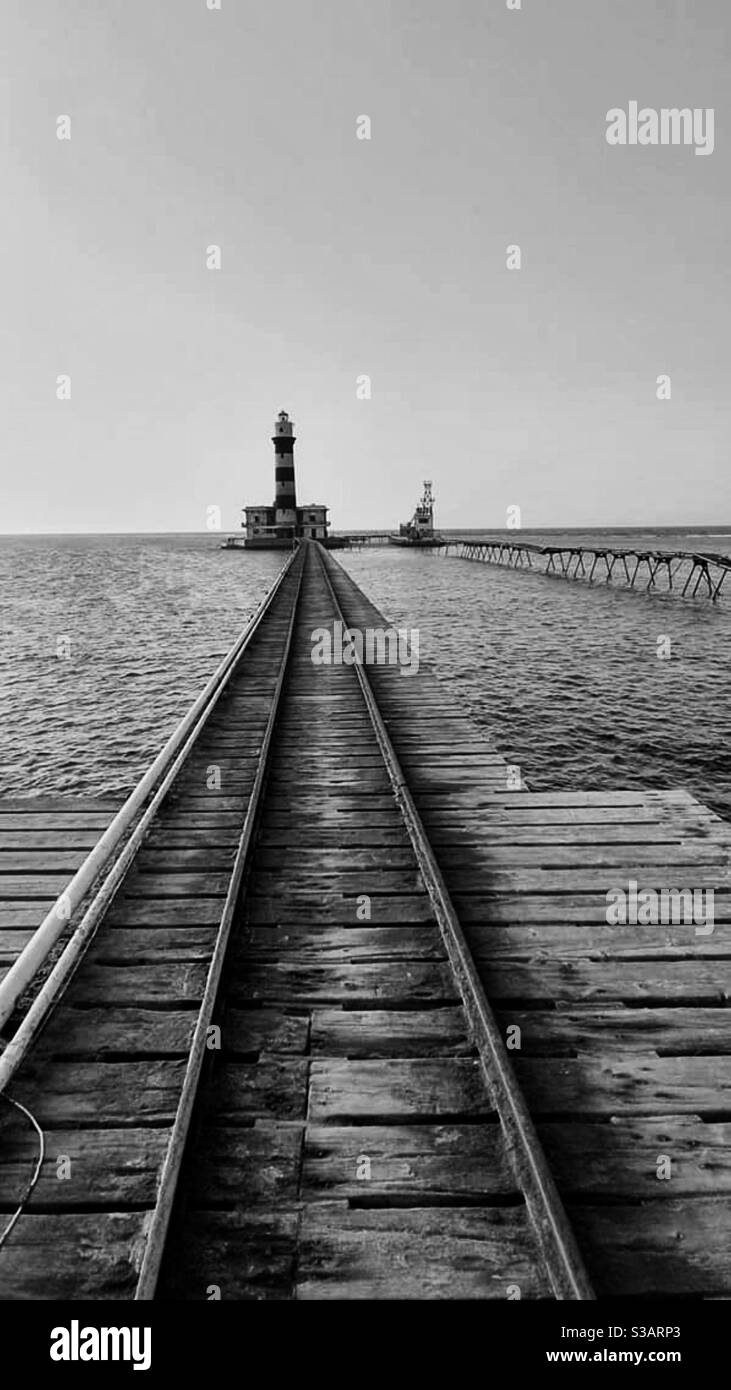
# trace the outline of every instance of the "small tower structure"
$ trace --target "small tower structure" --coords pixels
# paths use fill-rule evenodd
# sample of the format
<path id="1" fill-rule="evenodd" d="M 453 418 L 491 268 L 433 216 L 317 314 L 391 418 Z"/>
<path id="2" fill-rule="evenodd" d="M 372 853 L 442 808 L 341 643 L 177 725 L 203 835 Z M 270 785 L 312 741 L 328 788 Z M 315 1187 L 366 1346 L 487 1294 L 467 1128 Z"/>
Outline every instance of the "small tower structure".
<path id="1" fill-rule="evenodd" d="M 287 411 L 281 410 L 275 422 L 275 432 L 272 438 L 274 453 L 275 494 L 273 504 L 249 504 L 244 509 L 243 527 L 245 531 L 244 547 L 248 548 L 289 549 L 300 539 L 313 539 L 328 544 L 328 508 L 322 504 L 297 505 L 294 460 L 295 439 L 293 423 Z M 232 537 L 232 548 L 237 543 Z"/>
<path id="2" fill-rule="evenodd" d="M 272 437 L 275 453 L 275 526 L 283 528 L 295 528 L 297 524 L 295 475 L 294 466 L 294 445 L 296 437 L 293 432 L 293 423 L 285 410 L 280 410 L 275 426 L 275 433 Z"/>

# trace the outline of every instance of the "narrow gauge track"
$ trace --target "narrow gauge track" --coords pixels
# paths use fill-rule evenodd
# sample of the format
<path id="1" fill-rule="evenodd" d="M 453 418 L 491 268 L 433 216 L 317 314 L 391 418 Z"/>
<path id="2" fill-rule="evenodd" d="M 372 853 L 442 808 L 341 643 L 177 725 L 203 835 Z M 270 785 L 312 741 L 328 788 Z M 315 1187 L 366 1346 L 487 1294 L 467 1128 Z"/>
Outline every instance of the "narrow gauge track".
<path id="1" fill-rule="evenodd" d="M 5 1298 L 518 1297 L 591 1298 L 591 1288 L 504 1046 L 363 667 L 312 665 L 311 631 L 343 617 L 317 546 L 307 542 L 298 552 L 205 718 L 70 979 L 57 992 L 40 1036 L 17 1054 L 6 1093 L 26 1107 L 45 1134 L 46 1156 L 41 1174 L 0 1251 L 0 1294 Z M 0 1161 L 0 1233 L 23 1197 L 36 1141 L 24 1115 L 3 1107 Z"/>

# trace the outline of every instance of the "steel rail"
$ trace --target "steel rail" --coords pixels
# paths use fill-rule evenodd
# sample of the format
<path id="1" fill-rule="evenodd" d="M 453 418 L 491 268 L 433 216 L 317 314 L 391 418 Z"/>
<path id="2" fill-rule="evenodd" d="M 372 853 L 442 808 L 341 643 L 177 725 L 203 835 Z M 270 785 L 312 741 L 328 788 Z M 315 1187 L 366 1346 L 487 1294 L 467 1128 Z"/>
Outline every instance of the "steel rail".
<path id="1" fill-rule="evenodd" d="M 206 981 L 203 998 L 198 1014 L 175 1118 L 168 1141 L 159 1182 L 155 1206 L 148 1229 L 134 1297 L 138 1300 L 151 1300 L 154 1296 L 165 1251 L 165 1246 L 189 1130 L 194 1110 L 206 1048 L 207 1032 L 212 1020 L 227 948 L 249 854 L 268 766 L 270 748 L 288 663 L 301 590 L 305 549 L 300 550 L 302 557 L 279 669 L 260 750 L 253 787 L 250 795 Z"/>
<path id="2" fill-rule="evenodd" d="M 466 938 L 385 724 L 363 662 L 356 651 L 354 667 L 395 796 L 402 813 L 472 1029 L 487 1084 L 504 1131 L 515 1175 L 535 1230 L 554 1297 L 559 1300 L 594 1300 L 595 1294 L 527 1106 L 508 1059 L 501 1031 L 479 978 Z M 337 614 L 345 629 L 347 624 L 319 545 L 317 555 Z"/>
<path id="3" fill-rule="evenodd" d="M 167 794 L 196 739 L 226 687 L 239 660 L 259 626 L 296 559 L 296 553 L 289 558 L 265 598 L 198 697 L 27 944 L 0 984 L 0 1028 L 6 1023 L 24 990 L 31 984 L 85 896 L 105 869 L 109 870 L 62 953 L 9 1043 L 0 1056 L 0 1092 L 4 1089 L 41 1027 L 56 998 L 81 959 L 145 836 L 163 797 Z M 154 787 L 157 791 L 120 852 L 121 844 Z"/>

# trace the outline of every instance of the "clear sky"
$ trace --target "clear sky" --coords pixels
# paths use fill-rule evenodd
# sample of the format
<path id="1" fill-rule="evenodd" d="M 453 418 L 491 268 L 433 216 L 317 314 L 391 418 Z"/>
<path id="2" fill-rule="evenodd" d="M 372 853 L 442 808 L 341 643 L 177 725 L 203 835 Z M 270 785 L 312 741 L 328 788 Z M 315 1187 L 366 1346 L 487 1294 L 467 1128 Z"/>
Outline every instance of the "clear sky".
<path id="1" fill-rule="evenodd" d="M 494 0 L 221 0 L 220 12 L 194 0 L 5 0 L 3 19 L 4 192 L 0 387 L 3 395 L 0 531 L 204 530 L 208 506 L 220 506 L 224 531 L 237 527 L 241 505 L 273 497 L 273 418 L 283 406 L 295 417 L 298 500 L 327 502 L 335 527 L 392 525 L 410 515 L 425 477 L 434 479 L 438 525 L 501 526 L 508 506 L 520 505 L 524 525 L 731 523 L 729 447 L 731 180 L 729 176 L 730 0 L 523 0 L 520 11 Z M 607 110 L 636 100 L 643 106 L 714 108 L 715 152 L 700 158 L 690 146 L 610 147 L 605 140 Z M 522 269 L 506 269 L 507 246 L 521 246 Z M 356 377 L 371 377 L 371 400 L 356 399 Z M 206 247 L 221 246 L 221 270 L 207 269 Z M 57 377 L 71 376 L 71 400 L 57 400 Z M 671 376 L 671 400 L 656 399 L 660 374 Z M 71 140 L 56 139 L 60 115 L 71 117 Z M 355 138 L 360 115 L 371 120 L 371 140 Z"/>

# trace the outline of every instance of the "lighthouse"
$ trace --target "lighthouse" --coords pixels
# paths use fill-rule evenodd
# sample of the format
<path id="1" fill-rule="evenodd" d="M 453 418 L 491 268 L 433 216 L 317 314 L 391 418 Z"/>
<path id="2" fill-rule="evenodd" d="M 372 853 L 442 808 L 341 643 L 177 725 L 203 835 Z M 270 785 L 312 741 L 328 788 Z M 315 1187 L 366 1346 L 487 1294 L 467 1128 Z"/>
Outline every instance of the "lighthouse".
<path id="1" fill-rule="evenodd" d="M 322 504 L 312 503 L 302 506 L 297 505 L 295 484 L 293 423 L 287 411 L 281 410 L 275 422 L 273 437 L 275 473 L 275 495 L 273 505 L 261 504 L 249 504 L 243 509 L 244 513 L 245 548 L 289 549 L 299 540 L 310 539 L 328 543 L 328 508 Z M 237 539 L 232 537 L 226 548 L 237 548 Z"/>
<path id="2" fill-rule="evenodd" d="M 295 528 L 297 523 L 294 463 L 294 445 L 296 437 L 293 433 L 293 423 L 285 410 L 281 410 L 277 418 L 274 435 L 272 439 L 275 451 L 275 526 L 284 528 Z M 292 529 L 291 536 L 296 533 Z"/>

